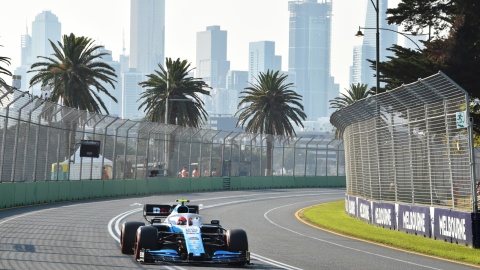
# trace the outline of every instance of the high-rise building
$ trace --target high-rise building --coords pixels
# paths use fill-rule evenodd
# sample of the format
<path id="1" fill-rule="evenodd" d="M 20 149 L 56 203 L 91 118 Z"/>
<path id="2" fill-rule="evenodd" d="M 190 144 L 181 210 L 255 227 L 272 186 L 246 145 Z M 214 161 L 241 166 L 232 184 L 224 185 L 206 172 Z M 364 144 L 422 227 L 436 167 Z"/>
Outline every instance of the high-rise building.
<path id="1" fill-rule="evenodd" d="M 257 42 L 249 42 L 249 69 L 248 80 L 250 83 L 254 83 L 257 77 L 260 72 L 265 73 L 269 70 L 272 71 L 277 71 L 281 70 L 281 56 L 275 55 L 275 42 L 271 41 L 261 41 Z"/>
<path id="2" fill-rule="evenodd" d="M 43 60 L 36 57 L 40 56 L 49 57 L 54 51 L 49 41 L 56 43 L 61 40 L 61 25 L 57 16 L 50 11 L 44 11 L 36 15 L 35 19 L 32 23 L 32 32 L 31 37 L 28 32 L 21 36 L 21 65 L 15 69 L 14 74 L 21 76 L 21 90 L 29 90 L 33 95 L 41 96 L 40 85 L 36 85 L 31 88 L 30 89 L 29 82 L 34 74 L 32 73 L 26 73 L 32 68 L 30 68 L 33 63 L 43 61 Z"/>
<path id="3" fill-rule="evenodd" d="M 356 45 L 353 49 L 353 64 L 351 68 L 351 73 L 350 82 L 354 84 L 367 84 L 369 89 L 372 87 L 376 86 L 376 78 L 372 76 L 374 76 L 374 71 L 372 70 L 371 63 L 366 59 L 375 60 L 376 54 L 375 46 L 367 45 Z M 364 58 L 369 55 L 374 57 L 372 58 Z"/>
<path id="4" fill-rule="evenodd" d="M 225 89 L 226 85 L 226 77 L 227 73 L 230 68 L 230 63 L 227 59 L 227 31 L 220 30 L 220 26 L 216 25 L 214 26 L 208 26 L 205 31 L 197 32 L 196 41 L 196 77 L 200 78 L 208 84 L 213 89 Z M 214 99 L 218 98 L 215 95 L 216 91 L 211 91 L 211 95 L 201 97 L 205 104 L 205 108 L 208 113 L 216 112 Z"/>
<path id="5" fill-rule="evenodd" d="M 57 16 L 50 11 L 43 11 L 35 17 L 35 19 L 32 24 L 32 48 L 31 57 L 33 57 L 29 63 L 33 63 L 39 61 L 36 56 L 50 56 L 54 51 L 51 45 L 50 41 L 54 42 L 57 46 L 57 41 L 61 40 L 61 25 L 59 21 Z"/>
<path id="6" fill-rule="evenodd" d="M 321 117 L 328 117 L 332 112 L 329 108 L 329 100 L 339 95 L 339 86 L 335 84 L 331 75 L 331 69 L 330 65 L 331 59 L 330 55 L 331 43 L 331 17 L 332 5 L 331 0 L 321 0 L 321 3 L 316 0 L 297 0 L 289 2 L 290 19 L 289 38 L 289 72 L 295 74 L 295 91 L 303 97 L 304 110 L 307 116 L 307 120 L 315 120 Z"/>
<path id="7" fill-rule="evenodd" d="M 365 26 L 362 30 L 364 34 L 362 46 L 354 49 L 352 72 L 351 76 L 353 84 L 367 84 L 369 88 L 376 86 L 376 71 L 372 70 L 371 64 L 367 59 L 375 61 L 376 59 L 376 11 L 374 5 L 368 1 L 367 6 L 367 11 L 365 19 Z M 386 61 L 388 56 L 392 56 L 394 54 L 386 49 L 390 47 L 394 44 L 397 44 L 398 34 L 394 32 L 397 31 L 398 27 L 394 25 L 388 25 L 386 18 L 387 16 L 386 11 L 388 7 L 388 0 L 380 0 L 378 9 L 379 11 L 379 27 L 385 29 L 389 29 L 393 31 L 379 29 L 380 40 L 379 41 L 380 45 L 379 49 L 380 53 L 380 61 Z"/>
<path id="8" fill-rule="evenodd" d="M 132 69 L 131 71 L 122 73 L 122 90 L 121 113 L 121 118 L 125 119 L 140 120 L 145 116 L 144 107 L 140 110 L 138 108 L 141 102 L 136 101 L 140 98 L 141 93 L 143 92 L 143 88 L 139 84 L 139 83 L 147 80 L 145 73 L 140 73 Z"/>
<path id="9" fill-rule="evenodd" d="M 246 71 L 230 70 L 227 72 L 227 76 L 226 79 L 227 83 L 226 88 L 229 90 L 243 91 L 246 86 L 247 88 L 248 84 L 248 72 Z"/>
<path id="10" fill-rule="evenodd" d="M 31 56 L 31 51 L 32 53 L 31 47 L 32 49 L 32 38 L 28 33 L 28 27 L 26 33 L 27 34 L 22 35 L 21 38 L 21 65 L 27 65 L 28 62 Z"/>
<path id="11" fill-rule="evenodd" d="M 230 108 L 230 114 L 233 115 L 237 112 L 238 108 L 238 104 L 240 103 L 241 98 L 241 93 L 248 85 L 249 87 L 248 80 L 248 71 L 229 70 L 226 77 L 227 85 L 226 89 L 230 94 L 230 100 L 229 98 L 227 104 Z"/>
<path id="12" fill-rule="evenodd" d="M 205 31 L 199 32 L 197 33 L 196 42 L 196 77 L 201 78 L 212 88 L 226 88 L 226 75 L 230 67 L 230 63 L 227 59 L 227 31 L 223 30 L 220 30 L 220 26 L 214 25 L 216 26 L 208 26 Z"/>
<path id="13" fill-rule="evenodd" d="M 164 51 L 165 45 L 165 0 L 131 0 L 130 35 L 130 68 L 135 68 L 137 72 L 150 74 L 159 69 L 158 64 L 164 65 L 165 55 Z"/>
<path id="14" fill-rule="evenodd" d="M 108 50 L 104 48 L 100 48 L 95 54 L 102 53 L 108 53 L 102 57 L 101 61 L 109 65 L 114 69 L 117 76 L 115 79 L 116 82 L 112 82 L 115 87 L 108 83 L 102 82 L 102 84 L 110 94 L 116 98 L 118 102 L 116 102 L 110 97 L 102 92 L 97 93 L 101 99 L 104 103 L 108 111 L 110 116 L 120 117 L 121 113 L 121 106 L 123 98 L 122 97 L 122 84 L 121 69 L 121 65 L 118 61 L 114 61 L 112 57 L 112 51 Z"/>
<path id="15" fill-rule="evenodd" d="M 129 69 L 130 63 L 130 59 L 129 55 L 126 54 L 125 41 L 125 36 L 123 33 L 122 48 L 122 52 L 119 56 L 119 60 L 121 73 L 122 72 L 127 72 Z"/>

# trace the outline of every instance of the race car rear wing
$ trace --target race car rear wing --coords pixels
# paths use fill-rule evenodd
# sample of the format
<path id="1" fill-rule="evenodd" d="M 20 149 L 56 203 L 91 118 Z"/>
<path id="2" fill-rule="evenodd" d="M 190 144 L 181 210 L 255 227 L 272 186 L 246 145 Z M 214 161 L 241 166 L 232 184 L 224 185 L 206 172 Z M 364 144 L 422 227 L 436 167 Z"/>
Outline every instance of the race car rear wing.
<path id="1" fill-rule="evenodd" d="M 173 209 L 171 205 L 163 205 L 145 204 L 144 206 L 143 213 L 144 217 L 151 216 L 162 217 L 166 217 L 171 214 L 172 209 Z"/>
<path id="2" fill-rule="evenodd" d="M 166 217 L 171 214 L 172 210 L 178 205 L 164 205 L 148 204 L 144 204 L 143 214 L 145 218 L 148 216 L 162 217 Z M 199 206 L 197 205 L 184 205 L 189 208 L 188 209 L 188 213 L 192 213 L 199 214 Z"/>

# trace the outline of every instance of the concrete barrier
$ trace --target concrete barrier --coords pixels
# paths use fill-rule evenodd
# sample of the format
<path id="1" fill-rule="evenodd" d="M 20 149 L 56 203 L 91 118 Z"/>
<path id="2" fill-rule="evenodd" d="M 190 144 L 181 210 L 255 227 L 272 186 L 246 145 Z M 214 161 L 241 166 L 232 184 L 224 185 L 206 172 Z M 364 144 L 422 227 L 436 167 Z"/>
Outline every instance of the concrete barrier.
<path id="1" fill-rule="evenodd" d="M 151 178 L 139 180 L 93 180 L 71 181 L 25 182 L 14 183 L 10 182 L 0 183 L 0 209 L 29 205 L 67 201 L 84 200 L 97 198 L 101 198 L 182 192 L 192 192 L 226 190 L 257 189 L 282 188 L 334 187 L 346 187 L 346 176 L 326 176 L 320 177 L 268 176 L 266 177 L 217 177 L 195 178 Z"/>

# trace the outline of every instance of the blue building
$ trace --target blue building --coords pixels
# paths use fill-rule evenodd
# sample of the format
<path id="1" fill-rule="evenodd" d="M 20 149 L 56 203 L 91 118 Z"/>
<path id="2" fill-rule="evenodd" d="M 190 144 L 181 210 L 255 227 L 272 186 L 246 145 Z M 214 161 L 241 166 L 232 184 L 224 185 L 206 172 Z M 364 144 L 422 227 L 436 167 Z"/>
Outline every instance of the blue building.
<path id="1" fill-rule="evenodd" d="M 165 58 L 165 0 L 131 0 L 130 33 L 130 68 L 134 68 L 137 72 L 151 74 L 158 68 L 158 64 L 164 64 Z"/>
<path id="2" fill-rule="evenodd" d="M 261 41 L 257 42 L 249 42 L 249 60 L 248 81 L 251 83 L 255 83 L 255 79 L 259 74 L 260 72 L 265 73 L 269 70 L 273 71 L 277 71 L 281 70 L 281 56 L 275 55 L 275 42 L 271 41 Z"/>
<path id="3" fill-rule="evenodd" d="M 31 65 L 36 62 L 43 61 L 36 56 L 41 56 L 48 57 L 54 52 L 49 40 L 50 40 L 56 44 L 61 40 L 61 24 L 59 21 L 57 16 L 50 11 L 44 11 L 36 15 L 35 19 L 32 23 L 32 30 L 31 37 L 28 32 L 21 36 L 21 66 L 15 69 L 14 74 L 21 76 L 21 90 L 29 90 L 33 95 L 42 96 L 40 85 L 36 85 L 30 88 L 29 81 L 34 75 L 34 73 L 27 73 L 30 69 Z"/>
<path id="4" fill-rule="evenodd" d="M 289 58 L 288 69 L 289 73 L 293 73 L 295 77 L 295 91 L 303 97 L 304 110 L 307 115 L 307 120 L 316 120 L 321 117 L 327 117 L 333 112 L 329 108 L 329 101 L 339 95 L 339 86 L 335 84 L 332 76 L 330 64 L 331 60 L 330 54 L 331 44 L 331 18 L 332 4 L 330 0 L 322 0 L 322 2 L 317 2 L 317 0 L 298 0 L 289 2 L 290 19 L 289 36 Z"/>
<path id="5" fill-rule="evenodd" d="M 208 26 L 205 31 L 197 32 L 196 41 L 196 77 L 200 78 L 208 84 L 213 90 L 226 88 L 226 75 L 230 68 L 230 63 L 227 59 L 227 31 L 220 30 L 220 26 L 215 25 L 213 26 Z M 211 96 L 202 97 L 205 103 L 205 109 L 209 114 L 216 112 L 216 110 L 214 102 L 217 97 L 215 95 L 216 91 L 211 91 Z"/>

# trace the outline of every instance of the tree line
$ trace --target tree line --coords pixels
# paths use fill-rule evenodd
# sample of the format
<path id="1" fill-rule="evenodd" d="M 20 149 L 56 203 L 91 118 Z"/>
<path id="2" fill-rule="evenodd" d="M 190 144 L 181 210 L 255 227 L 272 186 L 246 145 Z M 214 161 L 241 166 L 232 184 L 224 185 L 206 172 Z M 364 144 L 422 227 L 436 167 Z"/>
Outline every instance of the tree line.
<path id="1" fill-rule="evenodd" d="M 387 49 L 394 54 L 385 61 L 379 63 L 379 80 L 385 85 L 376 91 L 375 87 L 368 89 L 368 85 L 362 84 L 352 84 L 346 92 L 339 97 L 330 101 L 331 107 L 338 110 L 368 96 L 394 89 L 404 84 L 408 84 L 441 71 L 447 75 L 469 93 L 471 101 L 478 100 L 480 96 L 480 15 L 480 1 L 464 0 L 402 0 L 397 7 L 387 9 L 387 20 L 389 24 L 394 24 L 402 27 L 403 32 L 415 35 L 427 35 L 427 40 L 421 41 L 424 45 L 422 49 L 410 49 L 398 45 L 394 45 Z M 480 131 L 480 104 L 472 101 L 470 106 L 472 110 L 474 119 L 474 129 L 477 135 Z M 369 59 L 372 69 L 375 70 L 375 59 Z"/>
<path id="2" fill-rule="evenodd" d="M 107 53 L 97 51 L 102 47 L 95 44 L 93 39 L 82 36 L 76 36 L 72 33 L 64 36 L 56 43 L 50 40 L 50 44 L 54 53 L 48 56 L 37 56 L 40 62 L 32 63 L 30 72 L 34 74 L 29 83 L 31 87 L 37 84 L 51 89 L 49 100 L 54 103 L 89 112 L 109 114 L 108 110 L 98 93 L 103 93 L 114 101 L 118 102 L 114 95 L 108 91 L 105 85 L 110 85 L 114 90 L 117 77 L 113 68 L 101 59 Z M 193 69 L 187 60 L 173 59 L 166 57 L 164 65 L 158 63 L 158 69 L 147 75 L 147 80 L 139 83 L 144 90 L 140 96 L 138 109 L 145 112 L 145 121 L 199 128 L 206 121 L 208 114 L 204 107 L 204 103 L 201 97 L 210 95 L 209 86 L 200 78 L 193 78 L 188 75 Z M 267 160 L 272 160 L 273 135 L 296 136 L 292 122 L 299 126 L 303 127 L 302 120 L 307 119 L 301 101 L 303 97 L 292 90 L 293 84 L 286 83 L 287 75 L 270 70 L 265 73 L 260 73 L 254 83 L 250 83 L 241 93 L 236 115 L 238 116 L 237 127 L 245 128 L 246 132 L 267 134 Z M 69 157 L 75 150 L 75 135 L 76 123 L 68 123 L 66 134 L 66 149 Z M 0 57 L 0 64 L 10 65 L 10 57 Z M 0 65 L 0 73 L 11 76 L 11 72 Z M 267 166 L 267 171 L 271 174 L 271 161 Z"/>

